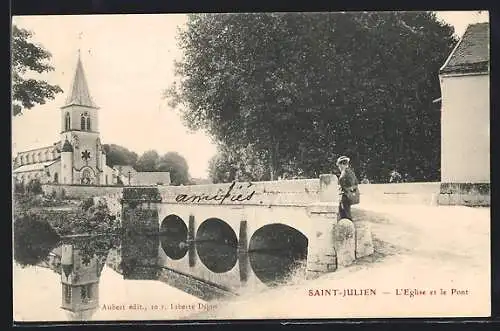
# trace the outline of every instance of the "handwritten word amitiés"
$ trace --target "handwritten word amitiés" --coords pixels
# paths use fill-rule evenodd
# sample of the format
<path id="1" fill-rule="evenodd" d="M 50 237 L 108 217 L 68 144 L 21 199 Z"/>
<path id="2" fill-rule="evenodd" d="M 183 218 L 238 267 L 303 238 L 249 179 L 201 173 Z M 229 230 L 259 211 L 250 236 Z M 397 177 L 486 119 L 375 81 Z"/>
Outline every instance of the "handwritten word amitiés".
<path id="1" fill-rule="evenodd" d="M 236 183 L 234 181 L 229 187 L 226 192 L 219 192 L 215 194 L 194 194 L 190 195 L 186 194 L 180 194 L 176 196 L 175 201 L 182 203 L 194 203 L 198 202 L 218 201 L 219 204 L 223 204 L 229 197 L 229 201 L 236 202 L 250 201 L 253 197 L 255 193 L 255 189 L 249 193 L 247 192 L 243 193 L 233 192 Z M 248 183 L 244 189 L 248 189 L 254 184 Z M 243 187 L 241 184 L 237 189 L 242 189 Z"/>

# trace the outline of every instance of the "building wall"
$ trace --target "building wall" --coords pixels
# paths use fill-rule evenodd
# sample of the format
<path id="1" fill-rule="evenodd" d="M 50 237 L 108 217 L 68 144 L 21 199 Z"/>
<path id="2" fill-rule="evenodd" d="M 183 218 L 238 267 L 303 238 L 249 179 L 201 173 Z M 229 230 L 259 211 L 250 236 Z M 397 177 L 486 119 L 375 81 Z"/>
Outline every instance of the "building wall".
<path id="1" fill-rule="evenodd" d="M 60 162 L 56 162 L 45 168 L 47 173 L 48 171 L 49 177 L 47 177 L 47 181 L 43 182 L 44 183 L 48 182 L 49 183 L 53 183 L 55 178 L 55 174 L 57 174 L 57 179 L 59 184 L 60 183 L 62 182 L 61 175 L 61 162 L 59 161 Z"/>
<path id="2" fill-rule="evenodd" d="M 95 170 L 97 164 L 97 160 L 96 156 L 102 157 L 100 156 L 102 155 L 97 153 L 97 139 L 99 138 L 98 134 L 93 132 L 78 131 L 76 132 L 69 132 L 64 134 L 62 138 L 62 144 L 67 138 L 73 145 L 74 150 L 73 155 L 73 166 L 78 170 L 88 165 Z M 90 158 L 86 162 L 82 157 L 82 153 L 87 149 L 90 153 Z M 74 143 L 73 135 L 78 135 L 78 144 Z"/>
<path id="3" fill-rule="evenodd" d="M 442 109 L 441 114 L 441 183 L 490 183 L 490 141 L 489 128 L 490 123 L 489 116 L 490 109 L 489 96 L 489 75 L 452 76 L 441 76 Z"/>
<path id="4" fill-rule="evenodd" d="M 19 182 L 21 182 L 24 184 L 28 184 L 31 180 L 38 179 L 39 179 L 41 183 L 47 182 L 46 181 L 46 175 L 44 171 L 42 170 L 33 170 L 35 171 L 30 171 L 19 173 L 14 175 L 14 179 Z"/>
<path id="5" fill-rule="evenodd" d="M 106 165 L 105 167 L 104 165 L 103 171 L 101 174 L 101 182 L 100 180 L 101 185 L 112 185 L 116 184 L 116 182 L 113 169 Z M 105 160 L 104 157 L 106 156 L 103 156 L 103 160 Z"/>
<path id="6" fill-rule="evenodd" d="M 14 161 L 15 168 L 22 165 L 48 161 L 57 159 L 61 154 L 56 150 L 56 146 L 50 146 L 48 147 L 34 150 L 23 152 L 18 153 Z"/>

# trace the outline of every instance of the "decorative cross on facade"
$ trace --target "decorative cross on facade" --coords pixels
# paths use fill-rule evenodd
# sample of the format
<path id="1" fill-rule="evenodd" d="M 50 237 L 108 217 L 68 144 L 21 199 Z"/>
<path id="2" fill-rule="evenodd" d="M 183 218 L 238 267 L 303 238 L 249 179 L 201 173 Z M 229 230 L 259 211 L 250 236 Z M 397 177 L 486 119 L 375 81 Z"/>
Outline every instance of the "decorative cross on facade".
<path id="1" fill-rule="evenodd" d="M 90 152 L 87 150 L 83 151 L 81 154 L 82 156 L 82 160 L 83 158 L 86 162 L 87 161 L 89 160 L 91 156 L 90 157 Z"/>

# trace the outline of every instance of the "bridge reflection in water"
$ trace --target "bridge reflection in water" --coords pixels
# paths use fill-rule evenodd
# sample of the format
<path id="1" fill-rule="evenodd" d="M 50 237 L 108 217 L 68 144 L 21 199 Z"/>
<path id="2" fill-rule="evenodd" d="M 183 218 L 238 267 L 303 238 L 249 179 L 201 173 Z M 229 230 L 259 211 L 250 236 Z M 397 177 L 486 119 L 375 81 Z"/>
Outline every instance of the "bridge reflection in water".
<path id="1" fill-rule="evenodd" d="M 230 292 L 242 292 L 242 290 L 260 289 L 288 282 L 293 279 L 305 277 L 308 240 L 306 236 L 297 230 L 289 226 L 277 223 L 265 225 L 254 232 L 251 238 L 247 238 L 244 224 L 240 227 L 239 240 L 234 230 L 225 222 L 218 218 L 209 218 L 203 221 L 194 233 L 194 220 L 191 216 L 187 223 L 179 216 L 171 214 L 164 218 L 160 225 L 160 245 L 158 264 L 168 270 L 189 276 Z"/>
<path id="2" fill-rule="evenodd" d="M 182 218 L 172 215 L 165 218 L 160 227 L 161 233 L 146 235 L 131 234 L 102 236 L 84 236 L 59 240 L 51 240 L 45 233 L 30 226 L 33 222 L 15 232 L 16 243 L 32 243 L 28 245 L 17 245 L 15 259 L 18 264 L 25 266 L 41 266 L 51 269 L 59 275 L 62 294 L 60 307 L 67 312 L 68 318 L 72 320 L 90 320 L 100 306 L 100 277 L 105 264 L 122 276 L 124 280 L 159 280 L 170 286 L 207 301 L 223 297 L 230 297 L 241 293 L 244 288 L 252 290 L 283 283 L 293 276 L 296 269 L 302 274 L 305 270 L 303 262 L 307 249 L 307 239 L 297 231 L 285 225 L 279 224 L 272 224 L 262 227 L 247 240 L 245 232 L 240 233 L 239 242 L 233 230 L 220 219 L 211 218 L 201 223 L 196 233 L 191 232 L 192 226 L 186 226 Z"/>

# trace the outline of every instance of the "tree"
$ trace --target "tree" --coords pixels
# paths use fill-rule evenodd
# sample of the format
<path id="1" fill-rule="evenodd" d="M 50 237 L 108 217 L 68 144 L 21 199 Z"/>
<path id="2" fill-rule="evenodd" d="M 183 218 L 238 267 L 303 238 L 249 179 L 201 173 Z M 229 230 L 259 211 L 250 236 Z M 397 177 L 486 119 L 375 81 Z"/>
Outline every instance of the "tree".
<path id="1" fill-rule="evenodd" d="M 103 144 L 103 148 L 106 154 L 106 162 L 108 166 L 112 167 L 116 165 L 127 165 L 134 166 L 138 159 L 137 153 L 133 152 L 122 146 L 114 144 Z"/>
<path id="2" fill-rule="evenodd" d="M 156 171 L 166 171 L 170 172 L 171 182 L 174 185 L 185 185 L 189 184 L 190 179 L 188 166 L 187 162 L 183 156 L 176 152 L 168 152 L 159 159 Z"/>
<path id="3" fill-rule="evenodd" d="M 203 128 L 220 143 L 234 149 L 241 149 L 250 144 L 268 168 L 271 180 L 290 171 L 310 177 L 331 171 L 338 156 L 348 154 L 357 168 L 372 180 L 386 180 L 390 170 L 397 168 L 420 180 L 439 179 L 440 115 L 431 102 L 440 95 L 438 71 L 454 45 L 453 28 L 438 21 L 432 12 L 354 13 L 320 13 L 204 14 L 190 15 L 186 29 L 179 34 L 179 45 L 185 54 L 176 71 L 180 81 L 166 89 L 165 96 L 173 106 L 177 106 L 189 128 L 195 130 Z"/>
<path id="4" fill-rule="evenodd" d="M 254 150 L 252 144 L 244 148 L 231 148 L 221 144 L 218 148 L 217 154 L 213 156 L 209 163 L 209 176 L 213 183 L 225 183 L 235 181 L 260 181 L 269 180 L 269 173 L 267 170 L 266 157 L 260 155 Z"/>
<path id="5" fill-rule="evenodd" d="M 139 158 L 136 163 L 135 170 L 140 171 L 149 172 L 156 171 L 159 160 L 159 154 L 154 150 L 150 150 L 145 152 L 139 157 Z"/>
<path id="6" fill-rule="evenodd" d="M 51 85 L 44 81 L 26 77 L 26 74 L 34 72 L 40 74 L 46 72 L 53 71 L 54 67 L 45 62 L 51 59 L 51 53 L 45 49 L 40 45 L 34 44 L 28 40 L 33 36 L 32 32 L 13 25 L 12 30 L 12 98 L 13 116 L 21 114 L 23 109 L 31 109 L 37 104 L 45 104 L 47 99 L 54 99 L 56 94 L 64 91 L 57 85 Z"/>

